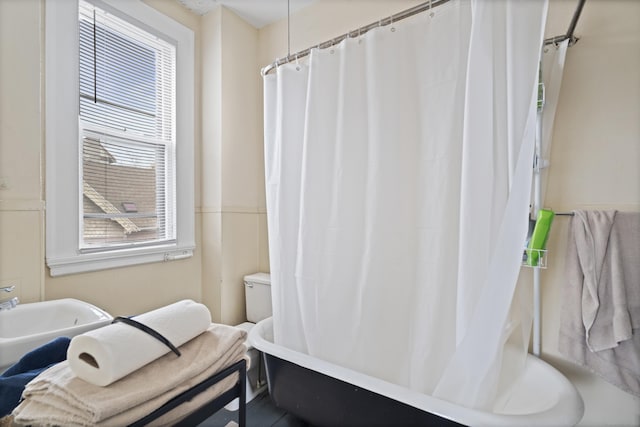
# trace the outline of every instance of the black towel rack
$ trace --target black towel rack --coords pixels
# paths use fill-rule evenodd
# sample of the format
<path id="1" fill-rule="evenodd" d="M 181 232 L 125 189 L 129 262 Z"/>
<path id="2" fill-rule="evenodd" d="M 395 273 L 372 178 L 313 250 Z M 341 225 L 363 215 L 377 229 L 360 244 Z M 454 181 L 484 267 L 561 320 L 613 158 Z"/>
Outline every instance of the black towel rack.
<path id="1" fill-rule="evenodd" d="M 162 406 L 129 426 L 130 427 L 141 427 L 169 412 L 182 404 L 191 400 L 196 396 L 236 372 L 238 373 L 238 379 L 234 386 L 190 414 L 185 418 L 174 425 L 176 426 L 191 427 L 199 424 L 221 409 L 236 398 L 239 398 L 238 421 L 239 427 L 246 427 L 246 361 L 243 357 L 243 359 L 228 367 L 220 371 L 188 390 L 170 400 Z"/>

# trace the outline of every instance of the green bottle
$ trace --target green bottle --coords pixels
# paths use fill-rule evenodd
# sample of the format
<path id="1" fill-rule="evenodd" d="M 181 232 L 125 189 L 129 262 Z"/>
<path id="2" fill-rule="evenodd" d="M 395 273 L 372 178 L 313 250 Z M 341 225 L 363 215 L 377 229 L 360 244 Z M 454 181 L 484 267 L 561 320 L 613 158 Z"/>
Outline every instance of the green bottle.
<path id="1" fill-rule="evenodd" d="M 541 251 L 545 250 L 551 226 L 555 215 L 553 211 L 545 209 L 540 209 L 538 212 L 536 223 L 527 248 L 527 265 L 532 266 L 538 266 L 542 253 Z"/>

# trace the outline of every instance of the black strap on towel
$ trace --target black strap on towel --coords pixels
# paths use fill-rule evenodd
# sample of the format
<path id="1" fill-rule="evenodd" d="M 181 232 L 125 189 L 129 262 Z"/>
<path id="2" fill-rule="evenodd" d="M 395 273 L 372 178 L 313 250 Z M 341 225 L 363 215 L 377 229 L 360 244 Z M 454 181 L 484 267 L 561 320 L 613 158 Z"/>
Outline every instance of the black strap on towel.
<path id="1" fill-rule="evenodd" d="M 159 333 L 151 328 L 145 325 L 130 318 L 118 316 L 113 319 L 112 324 L 120 322 L 127 324 L 136 328 L 150 335 L 158 340 L 164 344 L 173 352 L 179 357 L 182 356 L 180 352 L 169 340 Z"/>

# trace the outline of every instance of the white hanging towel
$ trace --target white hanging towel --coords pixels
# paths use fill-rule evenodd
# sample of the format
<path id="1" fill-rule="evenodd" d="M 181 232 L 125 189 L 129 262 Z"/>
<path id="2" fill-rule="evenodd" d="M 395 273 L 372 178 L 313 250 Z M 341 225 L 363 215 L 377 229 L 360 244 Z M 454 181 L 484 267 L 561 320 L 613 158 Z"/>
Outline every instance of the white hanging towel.
<path id="1" fill-rule="evenodd" d="M 72 339 L 67 352 L 67 358 L 70 367 L 76 376 L 94 385 L 106 386 L 124 377 L 171 351 L 169 347 L 144 331 L 123 323 L 116 323 L 77 336 Z M 134 317 L 136 321 L 156 331 L 176 347 L 181 345 L 201 334 L 211 325 L 211 316 L 207 307 L 191 300 L 183 300 Z"/>

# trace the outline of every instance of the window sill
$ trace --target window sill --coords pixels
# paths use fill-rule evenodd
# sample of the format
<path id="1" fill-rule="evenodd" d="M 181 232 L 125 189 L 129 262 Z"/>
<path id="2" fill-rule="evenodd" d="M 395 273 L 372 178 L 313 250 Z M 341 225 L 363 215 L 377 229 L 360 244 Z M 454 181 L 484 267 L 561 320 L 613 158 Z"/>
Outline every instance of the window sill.
<path id="1" fill-rule="evenodd" d="M 138 249 L 130 249 L 97 254 L 80 254 L 70 257 L 47 258 L 47 264 L 49 267 L 51 277 L 55 277 L 72 274 L 89 272 L 108 269 L 132 266 L 150 263 L 165 262 L 189 258 L 193 256 L 193 246 L 178 248 L 172 246 L 150 248 Z"/>

